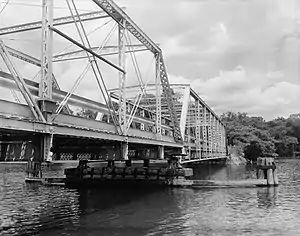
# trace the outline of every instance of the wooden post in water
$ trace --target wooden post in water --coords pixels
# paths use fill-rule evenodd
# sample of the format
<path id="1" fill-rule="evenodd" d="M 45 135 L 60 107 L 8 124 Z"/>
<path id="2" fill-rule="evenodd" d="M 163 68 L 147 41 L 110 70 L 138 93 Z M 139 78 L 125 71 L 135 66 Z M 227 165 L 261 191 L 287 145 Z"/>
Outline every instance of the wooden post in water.
<path id="1" fill-rule="evenodd" d="M 265 165 L 264 161 L 266 160 L 262 158 L 258 158 L 257 161 L 257 179 L 265 179 L 265 177 L 264 170 L 260 168 L 260 167 Z"/>
<path id="2" fill-rule="evenodd" d="M 277 175 L 277 169 L 274 169 L 273 171 L 274 185 L 274 186 L 278 186 L 279 184 L 278 178 Z"/>
<path id="3" fill-rule="evenodd" d="M 261 157 L 257 159 L 257 178 L 260 179 L 267 179 L 267 185 L 270 186 L 277 186 L 278 184 L 277 172 L 276 167 L 274 160 L 274 158 L 261 158 Z"/>

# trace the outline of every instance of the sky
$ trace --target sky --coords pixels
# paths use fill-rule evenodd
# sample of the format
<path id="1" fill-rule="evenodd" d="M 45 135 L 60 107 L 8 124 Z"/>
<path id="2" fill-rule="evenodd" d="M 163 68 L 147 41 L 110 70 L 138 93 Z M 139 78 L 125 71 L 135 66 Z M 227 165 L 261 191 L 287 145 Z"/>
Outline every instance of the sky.
<path id="1" fill-rule="evenodd" d="M 114 0 L 118 5 L 125 8 L 128 15 L 162 48 L 170 82 L 191 84 L 192 88 L 219 114 L 227 111 L 244 112 L 254 116 L 262 116 L 267 120 L 273 119 L 277 117 L 287 117 L 291 114 L 300 112 L 300 13 L 300 1 L 294 0 L 149 0 L 145 1 L 137 0 Z M 21 21 L 30 21 L 40 17 L 40 8 L 20 6 L 11 4 L 0 17 L 0 26 L 18 22 L 19 18 L 13 17 L 16 12 L 26 11 L 32 14 L 25 14 Z M 75 70 L 79 75 L 82 68 L 78 69 L 82 63 L 78 62 L 78 66 L 64 65 L 56 68 L 58 77 L 74 78 Z M 87 82 L 81 88 L 81 94 L 88 95 L 97 90 L 95 84 Z M 33 53 L 38 54 L 35 46 L 20 46 L 21 42 L 8 42 L 19 48 L 23 48 Z M 80 8 L 97 10 L 93 4 L 86 1 L 78 1 Z M 146 69 L 151 61 L 147 56 L 140 56 L 140 60 L 145 62 L 143 68 Z M 20 38 L 33 38 L 33 34 L 24 36 L 20 34 Z M 70 84 L 69 80 L 63 79 L 62 85 Z M 38 4 L 37 0 L 30 0 L 24 2 Z M 107 71 L 107 77 L 118 76 Z M 24 66 L 26 72 L 30 74 L 31 68 Z M 97 25 L 93 24 L 86 27 L 90 29 Z M 95 43 L 102 35 L 98 36 L 94 38 Z M 57 39 L 59 43 L 62 39 Z"/>

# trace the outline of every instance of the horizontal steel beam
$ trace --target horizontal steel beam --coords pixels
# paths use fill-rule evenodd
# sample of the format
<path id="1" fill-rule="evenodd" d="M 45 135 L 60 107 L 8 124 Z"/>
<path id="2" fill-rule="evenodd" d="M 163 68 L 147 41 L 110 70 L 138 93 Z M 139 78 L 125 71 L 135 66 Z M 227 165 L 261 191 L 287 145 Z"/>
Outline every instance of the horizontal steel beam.
<path id="1" fill-rule="evenodd" d="M 35 22 L 34 22 L 23 24 L 8 27 L 0 28 L 0 35 L 4 35 L 27 31 L 34 30 L 42 28 L 42 21 L 37 21 Z M 91 20 L 105 18 L 109 16 L 104 12 L 102 11 L 96 11 L 94 12 L 87 13 L 81 14 L 79 15 L 81 21 L 87 21 Z M 53 25 L 55 26 L 69 24 L 74 22 L 72 16 L 67 16 L 69 17 L 65 17 L 55 18 L 53 21 Z M 76 15 L 75 17 L 76 21 L 78 21 L 78 17 Z"/>
<path id="2" fill-rule="evenodd" d="M 121 72 L 125 74 L 126 72 L 122 69 L 106 59 L 102 57 L 90 49 L 86 47 L 70 37 L 59 30 L 53 27 L 50 27 L 54 32 L 58 34 L 62 37 L 76 45 L 81 48 L 85 51 L 97 58 L 111 66 Z"/>
<path id="3" fill-rule="evenodd" d="M 53 55 L 53 62 L 58 62 L 72 60 L 79 59 L 83 59 L 87 58 L 85 50 L 78 50 L 70 52 L 55 55 L 54 57 Z M 100 56 L 118 55 L 118 47 L 116 46 L 104 46 L 98 54 Z M 136 52 L 147 51 L 148 49 L 143 45 L 128 45 L 127 44 L 125 53 Z M 98 51 L 99 47 L 91 47 L 93 48 L 89 48 L 96 53 Z"/>

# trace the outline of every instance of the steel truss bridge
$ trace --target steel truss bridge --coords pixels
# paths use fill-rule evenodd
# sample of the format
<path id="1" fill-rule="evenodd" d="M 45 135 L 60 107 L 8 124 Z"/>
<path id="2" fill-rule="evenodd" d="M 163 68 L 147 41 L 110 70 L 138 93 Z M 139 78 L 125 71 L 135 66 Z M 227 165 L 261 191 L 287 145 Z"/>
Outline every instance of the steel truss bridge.
<path id="1" fill-rule="evenodd" d="M 0 55 L 7 69 L 0 72 L 0 86 L 10 90 L 14 96 L 15 101 L 10 101 L 4 98 L 0 100 L 0 128 L 1 132 L 0 141 L 1 153 L 0 160 L 21 160 L 32 158 L 39 160 L 44 160 L 51 157 L 56 160 L 76 160 L 85 158 L 94 160 L 105 159 L 125 160 L 129 158 L 140 158 L 161 159 L 171 153 L 177 152 L 187 153 L 186 158 L 181 162 L 192 162 L 210 159 L 226 158 L 226 136 L 224 126 L 217 115 L 199 96 L 188 84 L 170 84 L 161 48 L 148 37 L 124 11 L 111 0 L 91 0 L 100 11 L 79 14 L 74 0 L 66 0 L 70 15 L 65 17 L 54 18 L 53 0 L 42 0 L 42 20 L 40 21 L 0 28 Z M 81 60 L 88 61 L 87 68 L 92 70 L 103 98 L 102 103 L 73 94 L 82 77 L 78 78 L 70 91 L 63 91 L 60 87 L 53 68 L 54 62 Z M 110 17 L 115 23 L 114 28 L 117 32 L 118 37 L 116 45 L 107 46 L 105 41 L 99 46 L 92 45 L 90 41 L 83 22 L 93 21 Z M 9 46 L 4 40 L 5 36 L 24 32 L 41 30 L 42 39 L 41 44 L 42 51 L 40 59 Z M 147 51 L 151 53 L 155 62 L 152 85 L 143 81 L 135 54 L 142 51 Z M 40 68 L 40 79 L 37 83 L 31 79 L 23 77 L 15 61 L 20 60 Z M 99 67 L 104 63 L 118 73 L 118 88 L 109 89 Z M 77 46 L 77 50 L 54 54 L 54 33 L 72 44 Z M 137 83 L 133 86 L 127 86 L 129 76 L 126 69 L 126 59 L 130 55 L 136 74 Z M 61 30 L 58 26 L 74 24 L 81 40 L 75 39 Z M 82 111 L 86 111 L 85 115 L 75 115 L 72 106 L 79 107 Z M 15 92 L 20 92 L 25 102 L 21 102 Z M 109 59 L 114 54 L 117 58 L 117 64 Z M 138 43 L 131 43 L 130 37 L 134 38 Z M 112 36 L 110 31 L 107 36 Z"/>

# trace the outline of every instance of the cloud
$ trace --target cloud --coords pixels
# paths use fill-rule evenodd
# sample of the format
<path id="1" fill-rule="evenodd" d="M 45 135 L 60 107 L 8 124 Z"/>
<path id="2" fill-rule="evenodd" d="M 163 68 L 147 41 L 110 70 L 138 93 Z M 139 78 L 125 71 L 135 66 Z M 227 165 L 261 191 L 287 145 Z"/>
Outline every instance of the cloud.
<path id="1" fill-rule="evenodd" d="M 154 0 L 143 1 L 136 0 L 115 0 L 119 6 L 125 7 L 128 14 L 150 37 L 153 41 L 159 43 L 163 50 L 165 63 L 172 83 L 191 83 L 192 87 L 219 113 L 229 110 L 244 111 L 254 115 L 263 115 L 267 120 L 279 116 L 286 116 L 290 113 L 299 113 L 300 59 L 300 27 L 297 18 L 300 12 L 299 1 L 295 0 L 280 0 L 276 1 L 266 0 L 167 0 L 160 1 Z M 14 5 L 9 5 L 0 19 L 1 26 L 16 23 L 22 23 L 39 19 L 41 14 L 40 8 Z M 62 88 L 69 89 L 82 71 L 84 64 L 79 62 L 55 64 L 55 72 Z M 39 30 L 32 33 L 24 33 L 12 36 L 24 40 L 6 41 L 12 46 L 38 57 L 41 52 L 41 48 L 34 40 L 39 41 L 41 35 Z M 91 72 L 79 87 L 79 94 L 92 98 L 98 99 L 98 88 Z M 101 66 L 107 84 L 110 88 L 118 86 L 118 74 L 110 70 L 105 66 Z M 138 59 L 142 74 L 146 74 L 151 60 L 147 55 L 141 54 Z M 94 45 L 99 45 L 109 30 L 109 27 L 92 35 L 91 40 Z M 128 84 L 138 84 L 129 56 L 127 61 L 128 67 Z M 30 67 L 23 64 L 18 64 L 23 74 L 32 78 L 36 72 Z M 55 52 L 60 51 L 68 45 L 66 41 L 56 36 L 55 43 Z M 96 10 L 95 5 L 86 1 L 79 1 L 79 8 Z M 86 24 L 89 32 L 99 25 L 104 21 L 96 21 Z M 56 16 L 69 14 L 65 9 L 55 8 Z M 68 27 L 61 27 L 66 32 L 76 38 L 75 30 Z M 154 80 L 154 65 L 150 74 L 150 81 Z M 110 43 L 116 42 L 118 35 L 114 34 Z M 61 2 L 55 2 L 57 7 L 63 6 Z M 13 16 L 24 14 L 21 19 Z M 40 1 L 33 1 L 35 5 Z"/>
<path id="2" fill-rule="evenodd" d="M 283 80 L 283 75 L 279 73 L 260 74 L 248 72 L 242 67 L 239 67 L 232 71 L 226 71 L 220 72 L 218 76 L 207 80 L 198 79 L 190 81 L 185 78 L 171 76 L 171 82 L 179 82 L 190 83 L 192 88 L 219 114 L 220 114 L 229 110 L 237 112 L 245 112 L 251 115 L 258 116 L 262 116 L 266 119 L 272 119 L 281 116 L 286 117 L 290 114 L 299 112 L 300 107 L 299 103 L 300 95 L 300 85 L 290 83 Z"/>

